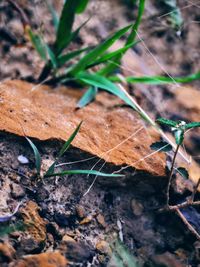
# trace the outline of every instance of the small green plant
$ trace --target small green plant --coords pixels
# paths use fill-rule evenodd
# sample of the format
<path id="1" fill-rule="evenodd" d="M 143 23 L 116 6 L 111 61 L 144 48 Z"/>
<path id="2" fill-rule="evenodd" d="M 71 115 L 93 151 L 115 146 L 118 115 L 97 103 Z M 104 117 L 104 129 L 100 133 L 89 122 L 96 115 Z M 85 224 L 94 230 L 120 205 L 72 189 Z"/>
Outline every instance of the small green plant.
<path id="1" fill-rule="evenodd" d="M 76 127 L 76 128 L 68 139 L 64 144 L 59 152 L 57 157 L 53 163 L 48 169 L 44 175 L 43 176 L 42 178 L 41 173 L 41 157 L 39 152 L 37 148 L 34 144 L 30 139 L 26 137 L 26 138 L 32 149 L 34 153 L 36 170 L 37 170 L 37 177 L 42 179 L 44 178 L 56 176 L 62 176 L 72 174 L 82 174 L 95 175 L 109 177 L 121 177 L 124 175 L 118 174 L 110 174 L 101 172 L 94 170 L 81 170 L 83 169 L 75 170 L 65 170 L 61 172 L 55 172 L 55 170 L 56 166 L 60 159 L 68 149 L 70 146 L 72 142 L 78 133 L 80 129 L 82 122 Z"/>
<path id="2" fill-rule="evenodd" d="M 175 0 L 159 0 L 164 7 L 165 7 L 167 14 L 168 16 L 169 14 L 169 20 L 172 26 L 175 30 L 180 30 L 181 27 L 183 23 L 183 20 L 181 12 L 179 8 L 178 9 L 177 1 Z"/>
<path id="3" fill-rule="evenodd" d="M 177 155 L 179 150 L 183 143 L 185 134 L 188 130 L 190 130 L 194 128 L 200 127 L 200 122 L 193 122 L 187 123 L 184 121 L 177 121 L 169 120 L 164 118 L 160 118 L 156 120 L 157 123 L 163 125 L 170 127 L 173 134 L 176 142 L 176 146 L 173 157 L 171 167 L 169 172 L 169 176 L 168 181 L 166 192 L 166 206 L 163 210 L 169 210 L 177 212 L 177 213 L 192 233 L 200 240 L 200 236 L 190 223 L 188 222 L 181 212 L 180 209 L 188 206 L 195 206 L 200 205 L 200 201 L 194 201 L 198 188 L 200 184 L 200 177 L 197 183 L 194 187 L 192 194 L 186 201 L 180 204 L 175 205 L 171 206 L 170 203 L 170 189 L 173 175 L 175 167 Z M 158 151 L 162 151 L 167 152 L 171 150 L 172 150 L 172 146 L 166 142 L 157 142 L 153 144 L 152 143 L 151 148 Z M 183 178 L 188 179 L 189 175 L 186 169 L 182 167 L 178 167 L 180 168 L 176 168 L 176 170 Z"/>
<path id="4" fill-rule="evenodd" d="M 180 83 L 187 83 L 195 80 L 200 79 L 200 72 L 184 77 L 174 77 L 176 78 L 161 76 L 127 77 L 120 78 L 119 76 L 113 75 L 120 65 L 121 60 L 125 53 L 137 43 L 136 39 L 138 29 L 141 23 L 145 7 L 145 0 L 131 0 L 130 3 L 138 5 L 138 14 L 134 23 L 116 31 L 102 42 L 94 47 L 85 47 L 69 52 L 67 50 L 73 41 L 75 41 L 81 30 L 87 23 L 89 19 L 87 20 L 75 30 L 73 30 L 74 18 L 86 9 L 89 0 L 69 0 L 64 2 L 60 17 L 58 17 L 52 5 L 46 0 L 47 5 L 52 16 L 52 20 L 54 24 L 55 32 L 55 40 L 53 44 L 47 44 L 44 40 L 42 34 L 32 29 L 28 19 L 23 11 L 16 2 L 12 0 L 8 0 L 21 16 L 27 36 L 43 61 L 45 61 L 45 65 L 41 73 L 38 82 L 44 82 L 48 78 L 51 82 L 68 83 L 72 81 L 77 83 L 81 86 L 90 86 L 78 103 L 77 107 L 81 108 L 88 104 L 95 99 L 98 89 L 102 89 L 114 94 L 139 113 L 140 116 L 143 116 L 138 108 L 127 98 L 119 87 L 114 83 L 119 83 L 123 81 L 130 83 L 164 84 L 177 82 Z M 111 46 L 122 37 L 124 37 L 127 35 L 126 41 L 123 47 L 113 52 L 108 52 Z M 165 1 L 173 8 L 177 9 L 175 1 Z M 99 66 L 99 71 L 94 71 L 93 66 Z M 74 63 L 74 59 L 78 60 Z"/>

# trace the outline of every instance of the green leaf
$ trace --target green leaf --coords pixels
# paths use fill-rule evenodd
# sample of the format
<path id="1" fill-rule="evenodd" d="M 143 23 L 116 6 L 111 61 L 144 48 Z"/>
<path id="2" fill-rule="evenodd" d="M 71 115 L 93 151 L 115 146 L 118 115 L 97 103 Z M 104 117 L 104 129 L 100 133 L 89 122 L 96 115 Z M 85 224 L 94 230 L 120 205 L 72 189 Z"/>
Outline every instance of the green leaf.
<path id="1" fill-rule="evenodd" d="M 79 34 L 79 33 L 84 26 L 88 23 L 91 18 L 90 16 L 86 21 L 85 21 L 73 32 L 72 32 L 70 40 L 70 42 L 75 40 Z"/>
<path id="2" fill-rule="evenodd" d="M 96 87 L 93 86 L 89 88 L 84 94 L 78 102 L 77 105 L 78 108 L 82 108 L 89 104 L 90 103 L 94 100 L 96 96 L 98 91 Z"/>
<path id="3" fill-rule="evenodd" d="M 137 41 L 138 42 L 134 42 L 121 48 L 117 50 L 106 54 L 102 56 L 95 61 L 91 63 L 91 64 L 87 66 L 87 68 L 91 68 L 92 67 L 106 62 L 114 57 L 122 54 L 137 43 L 139 42 Z"/>
<path id="4" fill-rule="evenodd" d="M 160 142 L 156 142 L 151 145 L 150 148 L 153 150 L 159 151 L 168 152 L 172 150 L 172 147 L 169 143 L 161 141 Z"/>
<path id="5" fill-rule="evenodd" d="M 49 10 L 51 14 L 54 27 L 56 31 L 57 31 L 59 23 L 59 19 L 55 9 L 51 3 L 49 3 L 49 0 L 47 0 L 45 1 Z"/>
<path id="6" fill-rule="evenodd" d="M 141 83 L 153 85 L 165 84 L 177 82 L 178 83 L 188 83 L 200 79 L 200 72 L 198 72 L 187 76 L 181 77 L 176 77 L 170 78 L 172 77 L 158 76 L 145 76 L 137 77 L 133 76 L 125 77 L 123 78 L 129 83 Z M 121 82 L 121 81 L 120 77 L 116 76 L 110 76 L 109 79 L 114 82 Z"/>
<path id="7" fill-rule="evenodd" d="M 141 22 L 145 7 L 145 0 L 140 0 L 139 3 L 139 5 L 137 17 L 135 22 L 132 26 L 132 29 L 129 35 L 125 44 L 125 46 L 126 46 L 134 42 L 136 37 L 139 26 Z M 105 67 L 101 69 L 98 73 L 104 76 L 107 76 L 115 71 L 117 67 L 120 63 L 121 59 L 123 55 L 124 54 L 125 54 L 128 49 L 124 51 L 123 54 L 116 56 L 113 60 L 113 62 L 112 62 Z"/>
<path id="8" fill-rule="evenodd" d="M 29 143 L 34 153 L 35 159 L 35 163 L 38 176 L 39 174 L 40 176 L 41 166 L 41 157 L 39 152 L 37 148 L 31 140 L 27 137 L 25 137 L 26 139 Z"/>
<path id="9" fill-rule="evenodd" d="M 53 68 L 56 69 L 57 67 L 57 61 L 54 53 L 48 45 L 46 45 L 46 49 L 48 57 L 48 58 L 52 64 Z"/>
<path id="10" fill-rule="evenodd" d="M 42 60 L 47 61 L 47 56 L 46 45 L 43 41 L 41 37 L 42 36 L 38 36 L 40 35 L 34 33 L 30 27 L 28 25 L 27 30 L 27 32 L 29 36 L 31 42 L 33 46 L 36 50 L 40 56 Z"/>
<path id="11" fill-rule="evenodd" d="M 60 158 L 61 158 L 66 151 L 69 147 L 79 131 L 82 123 L 81 121 L 79 124 L 71 135 L 68 139 L 64 144 L 61 149 L 56 160 L 54 162 L 49 168 L 46 173 L 45 176 L 48 176 L 54 172 L 55 166 Z"/>
<path id="12" fill-rule="evenodd" d="M 179 167 L 178 169 L 177 167 L 177 171 L 183 178 L 188 179 L 189 179 L 189 174 L 187 170 L 183 167 Z"/>
<path id="13" fill-rule="evenodd" d="M 78 133 L 82 124 L 82 121 L 81 121 L 74 131 L 69 138 L 65 143 L 61 149 L 58 155 L 58 158 L 62 157 L 63 155 L 69 147 L 74 139 Z"/>
<path id="14" fill-rule="evenodd" d="M 91 51 L 82 58 L 74 67 L 71 71 L 71 75 L 75 75 L 86 68 L 91 62 L 95 62 L 93 61 L 100 56 L 110 48 L 114 43 L 116 41 L 122 36 L 130 29 L 132 25 L 129 25 L 120 30 L 116 32 L 109 38 L 102 43 L 98 45 Z"/>
<path id="15" fill-rule="evenodd" d="M 179 129 L 175 131 L 174 134 L 176 142 L 177 145 L 181 145 L 183 143 L 184 137 L 184 131 L 181 129 Z"/>
<path id="16" fill-rule="evenodd" d="M 101 89 L 103 89 L 117 96 L 121 99 L 127 104 L 133 108 L 134 110 L 138 111 L 137 107 L 135 106 L 127 96 L 124 91 L 123 91 L 113 83 L 111 82 L 106 78 L 100 75 L 96 74 L 91 74 L 84 72 L 80 72 L 76 77 L 81 81 L 85 83 Z"/>
<path id="17" fill-rule="evenodd" d="M 181 12 L 177 5 L 177 1 L 175 0 L 163 0 L 163 2 L 166 6 L 167 8 L 166 12 L 167 11 L 170 17 L 171 22 L 173 26 L 174 27 L 178 29 L 182 26 L 183 22 L 183 18 L 182 17 Z"/>
<path id="18" fill-rule="evenodd" d="M 102 176 L 107 177 L 122 177 L 125 175 L 119 174 L 113 174 L 103 173 L 98 171 L 92 170 L 65 170 L 67 171 L 63 171 L 59 173 L 46 174 L 45 177 L 60 176 L 75 174 L 85 174 Z"/>
<path id="19" fill-rule="evenodd" d="M 90 0 L 81 0 L 81 1 L 76 10 L 76 13 L 80 13 L 84 12 L 86 8 L 89 1 Z"/>
<path id="20" fill-rule="evenodd" d="M 60 54 L 63 49 L 67 47 L 71 40 L 72 29 L 74 21 L 75 15 L 76 10 L 79 4 L 80 0 L 75 0 L 77 1 L 71 0 L 66 0 L 63 7 L 60 18 L 58 27 L 56 39 L 55 44 L 55 50 L 57 55 Z"/>
<path id="21" fill-rule="evenodd" d="M 61 55 L 57 58 L 59 66 L 62 66 L 63 65 L 68 61 L 76 57 L 77 56 L 78 56 L 82 53 L 90 49 L 88 46 L 87 48 L 85 48 L 78 50 L 73 51 L 64 55 Z"/>
<path id="22" fill-rule="evenodd" d="M 185 129 L 188 129 L 200 127 L 200 122 L 192 122 L 190 123 L 189 123 L 185 125 Z"/>
<path id="23" fill-rule="evenodd" d="M 159 124 L 161 124 L 166 125 L 171 127 L 175 127 L 177 124 L 177 122 L 163 118 L 159 118 L 155 121 Z"/>

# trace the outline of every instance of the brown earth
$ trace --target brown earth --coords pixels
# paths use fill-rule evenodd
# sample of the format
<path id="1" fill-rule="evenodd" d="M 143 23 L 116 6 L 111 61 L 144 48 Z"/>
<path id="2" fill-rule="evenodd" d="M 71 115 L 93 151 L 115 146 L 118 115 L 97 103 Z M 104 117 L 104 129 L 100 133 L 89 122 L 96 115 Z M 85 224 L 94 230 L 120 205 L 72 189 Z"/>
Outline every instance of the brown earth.
<path id="1" fill-rule="evenodd" d="M 25 39 L 22 24 L 17 14 L 5 0 L 0 3 L 0 27 L 1 35 L 0 58 L 1 62 L 0 71 L 1 84 L 0 91 L 0 214 L 2 216 L 12 212 L 19 202 L 22 202 L 20 209 L 10 222 L 0 224 L 0 267 L 23 266 L 67 266 L 95 266 L 117 266 L 113 263 L 107 264 L 114 253 L 113 240 L 120 238 L 129 250 L 138 260 L 141 267 L 168 267 L 187 266 L 197 267 L 200 263 L 199 250 L 200 244 L 183 224 L 181 220 L 173 213 L 157 213 L 158 209 L 165 203 L 165 190 L 166 186 L 165 167 L 166 158 L 162 152 L 141 160 L 152 152 L 149 147 L 151 143 L 159 138 L 156 132 L 144 124 L 135 112 L 124 106 L 117 98 L 105 93 L 99 94 L 96 101 L 82 110 L 76 110 L 76 103 L 83 92 L 73 88 L 37 86 L 37 78 L 44 64 L 32 47 Z M 144 40 L 127 53 L 119 70 L 122 75 L 158 74 L 187 75 L 199 70 L 199 1 L 177 0 L 185 23 L 178 32 L 170 24 L 168 15 L 162 16 L 166 11 L 161 1 L 147 1 L 145 15 L 139 31 L 139 37 Z M 199 98 L 199 80 L 190 86 L 180 87 L 176 84 L 159 86 L 152 86 L 140 84 L 129 86 L 128 90 L 153 119 L 159 116 L 175 119 L 200 121 Z M 128 1 L 116 0 L 104 1 L 90 0 L 90 5 L 86 13 L 75 21 L 77 26 L 93 14 L 87 26 L 80 34 L 78 41 L 70 49 L 88 45 L 94 45 L 118 28 L 128 24 L 135 19 L 137 9 L 127 8 Z M 93 177 L 78 175 L 40 181 L 35 180 L 35 161 L 33 153 L 23 134 L 31 137 L 42 155 L 42 173 L 51 165 L 63 143 L 70 135 L 81 120 L 84 121 L 79 134 L 61 161 L 68 164 L 57 169 L 91 169 L 94 165 L 97 170 L 111 173 L 127 166 L 122 172 L 127 179 L 106 178 L 98 179 L 87 195 L 83 196 L 93 181 Z M 51 18 L 44 1 L 23 0 L 19 3 L 28 15 L 32 26 L 44 32 L 47 42 L 53 43 Z M 187 152 L 192 155 L 195 165 L 190 170 L 191 178 L 199 179 L 199 131 L 192 131 L 187 134 L 185 142 Z M 194 183 L 177 175 L 170 191 L 171 203 L 181 203 L 191 192 Z M 181 210 L 199 233 L 199 209 L 190 209 Z M 28 160 L 28 164 L 22 164 L 18 159 L 18 155 L 24 155 Z M 15 227 L 9 234 L 1 233 L 8 227 Z M 60 1 L 53 1 L 57 10 L 61 9 Z M 167 157 L 167 166 L 172 162 L 170 153 Z M 11 79 L 17 79 L 35 82 L 32 84 Z M 18 223 L 23 223 L 23 229 L 18 229 Z M 122 45 L 120 40 L 116 47 Z"/>

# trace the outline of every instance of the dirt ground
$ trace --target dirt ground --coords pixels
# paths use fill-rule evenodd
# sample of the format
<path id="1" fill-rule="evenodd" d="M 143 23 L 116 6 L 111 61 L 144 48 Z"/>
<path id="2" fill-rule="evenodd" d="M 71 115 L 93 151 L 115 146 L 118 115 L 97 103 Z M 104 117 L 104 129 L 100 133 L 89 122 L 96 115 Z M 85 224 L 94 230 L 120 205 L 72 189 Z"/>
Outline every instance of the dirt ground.
<path id="1" fill-rule="evenodd" d="M 157 211 L 162 206 L 165 200 L 164 190 L 166 186 L 166 179 L 155 177 L 140 171 L 135 175 L 134 170 L 130 168 L 126 170 L 126 174 L 134 179 L 122 186 L 100 178 L 87 195 L 83 196 L 91 184 L 93 178 L 79 175 L 67 176 L 57 179 L 52 178 L 42 181 L 35 181 L 35 172 L 34 155 L 25 138 L 8 133 L 0 132 L 0 191 L 1 195 L 0 206 L 0 216 L 13 211 L 18 203 L 21 203 L 19 211 L 8 224 L 16 229 L 7 235 L 0 236 L 0 266 L 5 267 L 20 266 L 34 266 L 33 263 L 25 263 L 18 261 L 27 255 L 35 255 L 44 252 L 58 251 L 59 255 L 54 256 L 64 263 L 56 266 L 67 266 L 62 257 L 63 254 L 68 261 L 70 266 L 107 266 L 112 254 L 109 246 L 117 237 L 121 239 L 131 254 L 135 256 L 140 266 L 149 267 L 159 266 L 172 267 L 200 266 L 200 242 L 191 234 L 177 215 L 173 213 L 161 213 Z M 191 1 L 187 0 L 178 1 L 184 21 L 183 27 L 178 31 L 172 28 L 168 16 L 163 16 L 166 11 L 161 1 L 152 1 L 147 1 L 145 14 L 139 32 L 138 38 L 143 40 L 132 50 L 118 71 L 126 75 L 161 74 L 176 76 L 188 75 L 200 70 L 200 55 L 199 51 L 200 41 L 200 2 L 196 0 Z M 1 1 L 0 6 L 0 80 L 21 79 L 36 83 L 43 66 L 38 56 L 29 43 L 25 41 L 22 24 L 17 14 L 6 1 Z M 130 92 L 154 120 L 157 115 L 174 119 L 193 120 L 200 121 L 199 99 L 195 99 L 191 107 L 187 107 L 187 98 L 182 103 L 178 95 L 181 88 L 176 84 L 159 86 L 137 85 L 128 88 Z M 137 9 L 131 10 L 126 1 L 118 0 L 103 1 L 91 0 L 88 10 L 85 14 L 77 18 L 76 25 L 84 21 L 88 16 L 92 16 L 86 28 L 80 33 L 79 40 L 73 45 L 92 45 L 105 38 L 110 32 L 131 22 L 135 17 Z M 20 4 L 28 16 L 34 28 L 38 28 L 45 33 L 45 37 L 48 42 L 52 42 L 52 30 L 51 17 L 44 1 L 34 1 L 20 0 Z M 57 140 L 39 141 L 35 138 L 34 142 L 40 150 L 43 161 L 43 168 L 50 165 L 61 147 L 62 143 Z M 172 202 L 182 201 L 191 193 L 192 181 L 186 182 L 183 191 L 180 185 L 185 182 L 179 177 L 178 182 L 173 184 L 172 197 Z M 197 133 L 190 133 L 186 139 L 186 149 L 194 158 L 199 165 L 200 140 Z M 69 162 L 80 161 L 91 157 L 93 155 L 72 147 L 61 160 Z M 182 211 L 187 218 L 192 223 L 196 230 L 200 232 L 199 216 L 199 209 L 188 208 Z M 90 169 L 96 163 L 96 159 L 76 163 L 76 169 Z M 113 164 L 105 163 L 104 170 L 110 172 L 117 168 Z M 18 155 L 24 155 L 28 160 L 27 164 L 21 164 L 18 159 Z M 198 91 L 200 82 L 196 81 L 189 86 Z M 25 230 L 18 229 L 18 224 L 26 222 L 28 226 Z M 0 223 L 0 233 L 7 227 L 8 223 Z M 60 11 L 60 3 L 56 1 L 55 8 Z M 75 164 L 69 164 L 68 168 L 73 169 Z M 101 160 L 97 166 L 101 168 Z"/>

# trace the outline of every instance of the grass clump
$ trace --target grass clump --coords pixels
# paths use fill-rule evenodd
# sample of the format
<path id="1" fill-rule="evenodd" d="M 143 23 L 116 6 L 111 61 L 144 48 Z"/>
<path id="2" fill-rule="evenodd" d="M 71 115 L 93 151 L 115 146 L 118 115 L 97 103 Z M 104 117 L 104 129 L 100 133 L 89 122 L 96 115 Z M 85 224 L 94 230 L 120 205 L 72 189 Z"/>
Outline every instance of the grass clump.
<path id="1" fill-rule="evenodd" d="M 37 178 L 41 179 L 49 177 L 60 176 L 68 175 L 72 174 L 80 174 L 95 175 L 107 177 L 121 177 L 124 175 L 118 174 L 114 174 L 104 173 L 99 171 L 93 170 L 85 170 L 81 169 L 75 170 L 65 170 L 60 172 L 56 172 L 55 169 L 60 159 L 65 153 L 69 148 L 72 142 L 78 133 L 80 129 L 82 122 L 80 122 L 80 123 L 73 132 L 68 139 L 64 144 L 58 154 L 58 155 L 53 163 L 48 169 L 42 177 L 41 172 L 41 167 L 42 163 L 41 158 L 39 151 L 32 141 L 28 138 L 26 136 L 26 138 L 32 149 L 34 153 L 35 161 L 35 165 L 37 172 Z"/>

